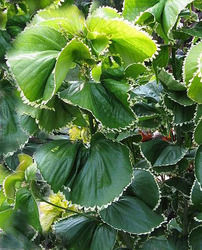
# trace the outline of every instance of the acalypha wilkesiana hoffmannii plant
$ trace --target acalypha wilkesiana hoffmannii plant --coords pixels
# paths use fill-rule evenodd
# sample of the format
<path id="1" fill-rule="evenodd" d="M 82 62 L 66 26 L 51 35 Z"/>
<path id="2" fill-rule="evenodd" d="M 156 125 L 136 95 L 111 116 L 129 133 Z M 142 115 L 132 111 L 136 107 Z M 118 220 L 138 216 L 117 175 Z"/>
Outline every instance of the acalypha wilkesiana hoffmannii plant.
<path id="1" fill-rule="evenodd" d="M 112 1 L 31 1 L 23 0 L 8 1 L 0 0 L 0 162 L 0 249 L 70 249 L 74 250 L 171 249 L 175 250 L 202 249 L 202 145 L 202 44 L 201 0 L 139 0 Z"/>

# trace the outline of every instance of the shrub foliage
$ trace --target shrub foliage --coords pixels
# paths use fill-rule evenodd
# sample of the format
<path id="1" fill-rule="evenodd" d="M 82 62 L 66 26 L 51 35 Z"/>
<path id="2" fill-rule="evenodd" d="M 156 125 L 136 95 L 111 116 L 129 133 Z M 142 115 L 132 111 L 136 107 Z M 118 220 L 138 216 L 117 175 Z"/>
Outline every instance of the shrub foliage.
<path id="1" fill-rule="evenodd" d="M 196 249 L 201 249 L 202 241 L 202 73 L 202 22 L 200 22 L 202 5 L 200 0 L 147 0 L 143 1 L 135 0 L 115 1 L 32 1 L 8 1 L 0 0 L 0 186 L 0 249 L 43 249 L 102 250 Z"/>

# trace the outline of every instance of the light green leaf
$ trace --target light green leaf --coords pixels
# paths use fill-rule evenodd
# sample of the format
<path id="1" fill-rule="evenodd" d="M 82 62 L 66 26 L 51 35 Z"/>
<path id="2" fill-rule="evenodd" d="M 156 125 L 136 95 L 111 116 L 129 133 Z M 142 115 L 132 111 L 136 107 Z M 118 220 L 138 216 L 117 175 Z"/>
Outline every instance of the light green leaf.
<path id="1" fill-rule="evenodd" d="M 47 26 L 56 30 L 62 33 L 64 33 L 71 37 L 75 36 L 76 35 L 82 36 L 84 31 L 85 18 L 84 17 L 82 13 L 77 7 L 76 5 L 72 5 L 70 6 L 65 6 L 61 8 L 54 8 L 56 9 L 51 8 L 39 11 L 32 21 L 32 24 L 36 24 L 42 26 Z"/>
<path id="2" fill-rule="evenodd" d="M 116 239 L 116 231 L 107 225 L 99 223 L 95 218 L 88 218 L 81 215 L 76 215 L 62 220 L 58 222 L 54 225 L 55 231 L 57 236 L 62 239 L 64 245 L 68 248 L 76 250 L 101 250 L 105 249 L 106 250 L 112 250 Z"/>
<path id="3" fill-rule="evenodd" d="M 195 0 L 194 3 L 194 7 L 200 10 L 202 10 L 202 1 L 200 0 Z"/>
<path id="4" fill-rule="evenodd" d="M 15 172 L 7 176 L 5 180 L 3 185 L 4 191 L 5 194 L 8 199 L 12 201 L 11 202 L 14 200 L 16 191 L 16 183 L 18 182 L 22 182 L 24 179 L 25 175 L 25 171 L 33 162 L 32 157 L 26 154 L 19 154 L 18 156 L 19 160 L 19 164 Z"/>
<path id="5" fill-rule="evenodd" d="M 39 219 L 39 213 L 37 204 L 33 196 L 28 189 L 24 188 L 20 188 L 16 193 L 16 198 L 15 209 L 18 210 L 19 208 L 26 217 L 28 224 L 29 224 L 35 228 L 35 230 L 40 231 L 41 231 L 41 227 Z"/>
<path id="6" fill-rule="evenodd" d="M 153 166 L 153 167 L 158 166 L 162 166 L 173 165 L 180 161 L 183 158 L 187 151 L 188 150 L 179 145 L 169 143 L 160 139 L 154 139 L 149 141 L 141 143 L 141 150 L 144 156 Z"/>
<path id="7" fill-rule="evenodd" d="M 0 165 L 0 185 L 2 185 L 4 180 L 10 173 L 9 171 L 6 167 L 1 164 Z"/>
<path id="8" fill-rule="evenodd" d="M 6 177 L 5 181 L 4 182 L 3 189 L 4 187 L 4 192 L 7 198 L 12 202 L 14 201 L 16 190 L 16 186 L 15 186 L 17 182 L 22 182 L 24 179 L 24 174 L 21 170 L 20 172 L 14 173 Z"/>
<path id="9" fill-rule="evenodd" d="M 180 0 L 177 1 L 173 0 L 160 0 L 158 1 L 149 1 L 152 3 L 149 3 L 148 7 L 145 11 L 141 9 L 140 11 L 144 11 L 145 12 L 141 13 L 139 18 L 137 18 L 137 23 L 140 24 L 144 24 L 156 22 L 161 23 L 163 32 L 168 36 L 168 38 L 172 39 L 172 36 L 171 31 L 175 24 L 181 11 L 189 4 L 194 0 L 184 0 L 186 1 Z M 128 0 L 128 2 L 132 2 L 132 0 Z M 133 1 L 138 3 L 138 0 Z M 135 8 L 134 11 L 137 11 L 137 8 Z"/>
<path id="10" fill-rule="evenodd" d="M 202 49 L 202 42 L 200 42 L 197 44 L 192 46 L 187 55 L 184 62 L 183 73 L 184 81 L 188 87 L 190 80 L 192 80 L 195 74 L 199 69 L 199 60 Z M 197 80 L 196 78 L 195 80 Z"/>
<path id="11" fill-rule="evenodd" d="M 74 39 L 69 42 L 58 56 L 55 68 L 55 74 L 56 88 L 56 92 L 62 83 L 65 79 L 68 72 L 75 64 L 76 62 L 81 61 L 85 61 L 89 59 L 91 59 L 91 54 L 89 49 L 85 44 L 80 41 L 76 39 Z"/>
<path id="12" fill-rule="evenodd" d="M 99 64 L 97 65 L 93 68 L 91 72 L 91 76 L 93 80 L 94 81 L 98 83 L 99 81 L 100 83 L 100 79 L 102 72 L 102 66 L 103 65 Z"/>
<path id="13" fill-rule="evenodd" d="M 136 17 L 140 15 L 140 13 L 151 7 L 157 3 L 158 3 L 159 0 L 140 0 L 142 1 L 136 0 L 125 0 L 124 3 L 123 14 L 124 18 L 130 21 L 134 21 Z"/>
<path id="14" fill-rule="evenodd" d="M 152 208 L 150 209 L 154 209 L 160 201 L 160 193 L 158 185 L 154 177 L 149 171 L 145 170 L 135 169 L 134 172 L 134 179 L 130 186 L 130 190 L 132 190 L 137 197 L 150 207 Z M 149 197 L 148 194 L 148 193 L 150 193 Z"/>
<path id="15" fill-rule="evenodd" d="M 125 70 L 125 75 L 126 77 L 136 79 L 139 75 L 144 73 L 147 69 L 143 64 L 134 63 L 134 64 L 129 65 Z"/>
<path id="16" fill-rule="evenodd" d="M 130 233 L 139 234 L 150 232 L 156 227 L 158 227 L 164 220 L 163 216 L 160 215 L 151 210 L 145 203 L 138 198 L 129 196 L 122 196 L 119 201 L 112 203 L 108 208 L 104 209 L 99 212 L 101 217 L 103 221 L 116 229 L 125 231 Z"/>
<path id="17" fill-rule="evenodd" d="M 128 92 L 130 87 L 128 83 L 120 81 L 116 81 L 111 79 L 107 79 L 102 83 L 88 82 L 84 83 L 76 82 L 69 84 L 68 88 L 60 93 L 59 96 L 63 101 L 69 102 L 80 107 L 91 111 L 97 120 L 101 122 L 105 127 L 112 128 L 122 128 L 128 126 L 134 122 L 135 117 L 132 111 L 129 106 L 128 100 Z M 110 118 L 113 117 L 113 119 Z"/>
<path id="18" fill-rule="evenodd" d="M 112 53 L 119 54 L 123 60 L 126 66 L 133 63 L 143 62 L 146 59 L 150 58 L 154 55 L 157 50 L 157 46 L 153 40 L 147 35 L 137 28 L 131 24 L 123 20 L 115 19 L 105 19 L 100 17 L 96 17 L 90 16 L 87 20 L 87 26 L 90 32 L 96 32 L 100 34 L 104 34 L 108 36 L 111 42 L 109 49 Z"/>
<path id="19" fill-rule="evenodd" d="M 189 245 L 190 245 L 192 250 L 202 250 L 202 240 L 201 236 L 202 232 L 202 227 L 201 225 L 193 229 L 189 235 Z"/>
<path id="20" fill-rule="evenodd" d="M 36 104 L 47 103 L 51 99 L 54 94 L 56 90 L 56 86 L 54 80 L 54 71 L 56 60 L 57 55 L 66 44 L 66 40 L 60 33 L 53 29 L 48 27 L 38 27 L 34 27 L 28 28 L 18 36 L 13 45 L 13 48 L 9 52 L 7 56 L 8 58 L 8 63 L 17 83 L 23 94 L 24 98 L 36 105 Z"/>
<path id="21" fill-rule="evenodd" d="M 0 228 L 4 230 L 5 231 L 9 228 L 11 221 L 13 213 L 13 209 L 12 208 L 8 208 L 8 209 L 1 211 L 0 212 Z"/>
<path id="22" fill-rule="evenodd" d="M 29 135 L 24 132 L 20 125 L 19 118 L 15 111 L 15 108 L 17 101 L 14 95 L 13 90 L 8 81 L 4 80 L 0 82 L 0 135 L 0 155 L 8 155 L 13 153 L 16 151 L 25 144 L 29 137 Z"/>
<path id="23" fill-rule="evenodd" d="M 71 188 L 71 191 L 69 195 L 70 200 L 74 203 L 79 204 L 83 206 L 89 207 L 98 206 L 100 207 L 109 203 L 121 194 L 124 188 L 130 183 L 132 176 L 132 169 L 129 155 L 129 151 L 127 147 L 119 143 L 108 140 L 103 135 L 98 133 L 93 136 L 90 147 L 87 153 L 87 158 L 82 168 L 78 173 Z"/>
<path id="24" fill-rule="evenodd" d="M 189 98 L 190 98 L 196 102 L 200 104 L 202 104 L 202 76 L 201 78 L 199 72 L 198 74 L 194 76 L 194 77 L 190 82 L 190 84 L 188 88 L 188 94 Z"/>
<path id="25" fill-rule="evenodd" d="M 199 146 L 196 153 L 195 160 L 195 172 L 196 178 L 200 185 L 201 187 L 202 185 L 202 173 L 201 169 L 202 159 L 202 146 Z"/>
<path id="26" fill-rule="evenodd" d="M 102 7 L 98 8 L 92 13 L 91 17 L 98 17 L 108 19 L 121 18 L 121 16 L 117 11 L 117 10 L 107 6 L 106 7 Z"/>
<path id="27" fill-rule="evenodd" d="M 19 164 L 16 170 L 17 172 L 22 171 L 24 172 L 31 164 L 32 166 L 33 161 L 32 157 L 26 154 L 18 154 Z"/>

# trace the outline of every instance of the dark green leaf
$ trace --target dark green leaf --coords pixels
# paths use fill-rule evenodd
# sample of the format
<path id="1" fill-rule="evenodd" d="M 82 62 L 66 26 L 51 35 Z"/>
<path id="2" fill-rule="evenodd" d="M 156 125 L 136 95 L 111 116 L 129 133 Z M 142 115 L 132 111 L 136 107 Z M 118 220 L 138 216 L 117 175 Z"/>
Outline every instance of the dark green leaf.
<path id="1" fill-rule="evenodd" d="M 160 139 L 154 139 L 147 142 L 143 142 L 141 145 L 141 149 L 144 156 L 154 167 L 157 166 L 162 166 L 173 165 L 180 161 L 183 158 L 187 151 L 183 146 L 181 146 L 164 141 Z"/>
<path id="2" fill-rule="evenodd" d="M 163 216 L 160 215 L 151 210 L 145 203 L 138 198 L 129 196 L 122 196 L 118 201 L 113 203 L 107 208 L 100 211 L 100 215 L 103 221 L 110 225 L 116 229 L 125 231 L 131 233 L 138 234 L 142 234 L 147 232 L 151 232 L 154 228 L 160 225 L 164 220 Z"/>
<path id="3" fill-rule="evenodd" d="M 125 82 L 120 82 L 113 80 L 107 80 L 103 83 L 88 82 L 86 83 L 75 82 L 70 84 L 68 88 L 60 93 L 60 98 L 65 101 L 71 103 L 80 107 L 91 111 L 95 117 L 99 121 L 105 126 L 111 128 L 117 128 L 129 126 L 135 119 L 134 115 L 129 106 L 128 100 L 128 91 L 130 86 Z M 113 117 L 113 119 L 110 118 Z"/>

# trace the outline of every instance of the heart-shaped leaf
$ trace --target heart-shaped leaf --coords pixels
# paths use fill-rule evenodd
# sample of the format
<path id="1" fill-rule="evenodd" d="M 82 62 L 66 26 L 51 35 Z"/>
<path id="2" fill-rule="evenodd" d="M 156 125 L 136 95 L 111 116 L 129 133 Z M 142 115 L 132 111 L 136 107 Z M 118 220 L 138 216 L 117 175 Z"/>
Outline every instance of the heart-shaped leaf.
<path id="1" fill-rule="evenodd" d="M 51 28 L 45 26 L 37 27 L 30 27 L 26 29 L 18 36 L 13 45 L 13 48 L 9 52 L 7 56 L 8 58 L 8 63 L 15 78 L 19 87 L 21 90 L 25 98 L 31 103 L 37 104 L 46 103 L 51 99 L 55 92 L 56 86 L 54 80 L 54 71 L 56 60 L 57 55 L 66 44 L 66 39 L 57 31 Z"/>
<path id="2" fill-rule="evenodd" d="M 180 161 L 183 158 L 187 151 L 183 146 L 178 145 L 167 142 L 160 139 L 154 139 L 149 141 L 141 143 L 141 150 L 144 156 L 153 166 L 153 167 L 158 166 L 164 166 L 173 165 Z"/>
<path id="3" fill-rule="evenodd" d="M 88 82 L 84 83 L 76 82 L 71 83 L 68 88 L 60 93 L 59 96 L 60 98 L 68 103 L 71 103 L 80 107 L 91 111 L 97 120 L 101 122 L 105 127 L 112 128 L 122 128 L 128 126 L 134 122 L 135 117 L 132 111 L 129 106 L 128 99 L 129 84 L 125 82 L 108 79 L 102 83 Z M 110 118 L 113 117 L 113 119 Z"/>
<path id="4" fill-rule="evenodd" d="M 115 244 L 116 236 L 116 231 L 112 228 L 105 224 L 99 224 L 99 222 L 92 217 L 92 218 L 85 217 L 81 215 L 77 215 L 62 220 L 56 223 L 54 226 L 56 234 L 59 238 L 61 238 L 66 247 L 71 247 L 76 250 L 104 250 L 102 249 L 111 250 Z"/>
<path id="5" fill-rule="evenodd" d="M 25 144 L 29 137 L 29 135 L 23 131 L 23 130 L 20 125 L 20 120 L 19 122 L 20 117 L 16 114 L 15 109 L 15 105 L 16 107 L 17 100 L 15 97 L 13 88 L 10 85 L 8 81 L 4 80 L 0 82 L 0 155 L 8 155 L 13 153 L 16 151 Z"/>
<path id="6" fill-rule="evenodd" d="M 164 220 L 163 216 L 156 213 L 150 208 L 142 201 L 138 198 L 130 196 L 123 196 L 118 201 L 113 203 L 107 208 L 100 211 L 100 215 L 103 221 L 116 229 L 125 231 L 131 233 L 138 234 L 142 234 L 150 232 L 156 227 L 158 227 Z"/>

